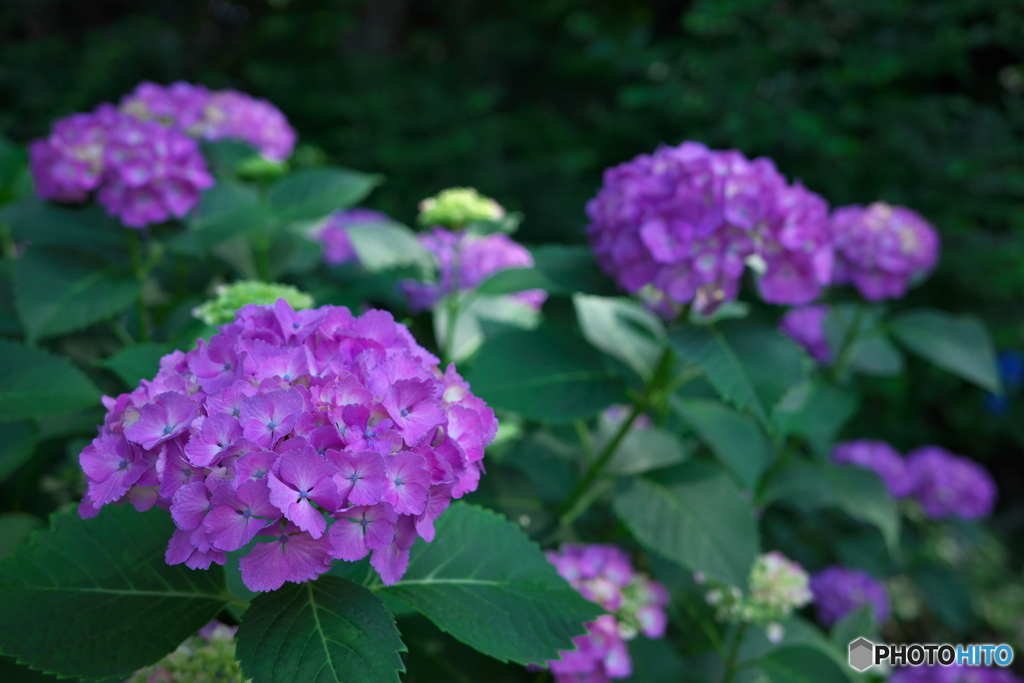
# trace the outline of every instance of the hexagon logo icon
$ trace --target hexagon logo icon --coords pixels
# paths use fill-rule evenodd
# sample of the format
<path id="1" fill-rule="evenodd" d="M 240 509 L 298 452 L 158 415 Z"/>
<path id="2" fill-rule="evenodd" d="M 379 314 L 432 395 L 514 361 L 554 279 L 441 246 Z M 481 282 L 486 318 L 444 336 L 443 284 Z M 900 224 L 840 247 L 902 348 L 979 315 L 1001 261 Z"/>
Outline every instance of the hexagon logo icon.
<path id="1" fill-rule="evenodd" d="M 873 643 L 862 637 L 861 637 L 849 643 L 849 665 L 861 673 L 873 665 Z"/>

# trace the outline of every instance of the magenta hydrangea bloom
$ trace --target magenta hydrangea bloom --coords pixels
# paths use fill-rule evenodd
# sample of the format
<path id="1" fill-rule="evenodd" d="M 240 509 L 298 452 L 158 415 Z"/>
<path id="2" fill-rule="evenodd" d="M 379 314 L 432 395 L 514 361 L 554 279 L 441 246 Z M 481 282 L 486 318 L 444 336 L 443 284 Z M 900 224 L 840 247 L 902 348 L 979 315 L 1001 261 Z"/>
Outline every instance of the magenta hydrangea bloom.
<path id="1" fill-rule="evenodd" d="M 627 292 L 640 294 L 654 310 L 667 317 L 674 316 L 681 305 L 692 302 L 698 310 L 707 311 L 736 298 L 747 261 L 757 264 L 761 297 L 770 303 L 805 304 L 815 299 L 831 278 L 832 258 L 826 202 L 799 184 L 789 185 L 768 158 L 749 160 L 737 151 L 714 151 L 697 142 L 686 142 L 677 147 L 664 147 L 605 171 L 602 188 L 586 207 L 591 222 L 586 231 L 599 263 Z"/>
<path id="2" fill-rule="evenodd" d="M 913 210 L 876 201 L 867 207 L 849 206 L 836 209 L 832 214 L 831 227 L 836 256 L 834 284 L 853 284 L 866 299 L 874 301 L 904 296 L 909 287 L 924 278 L 935 266 L 939 253 L 939 239 L 936 230 Z"/>
<path id="3" fill-rule="evenodd" d="M 325 261 L 331 265 L 340 265 L 359 260 L 352 246 L 348 233 L 349 226 L 363 224 L 387 222 L 391 220 L 387 215 L 377 211 L 363 208 L 356 208 L 348 210 L 336 211 L 325 220 L 317 235 L 317 239 L 323 246 Z"/>
<path id="4" fill-rule="evenodd" d="M 864 439 L 838 443 L 832 451 L 832 460 L 840 464 L 853 465 L 874 471 L 882 480 L 893 497 L 902 498 L 910 495 L 913 485 L 913 481 L 907 470 L 907 464 L 899 453 L 890 445 L 881 441 Z"/>
<path id="5" fill-rule="evenodd" d="M 604 681 L 614 678 L 626 678 L 632 675 L 632 664 L 626 643 L 640 633 L 649 638 L 662 638 L 668 625 L 664 607 L 669 601 L 668 592 L 662 585 L 634 571 L 628 555 L 615 545 L 564 545 L 560 550 L 546 552 L 549 560 L 563 577 L 586 598 L 610 612 L 587 624 L 588 633 L 573 639 L 576 650 L 560 652 L 560 659 L 548 663 L 556 681 L 562 683 L 581 681 Z"/>
<path id="6" fill-rule="evenodd" d="M 35 182 L 37 193 L 45 199 L 63 202 L 78 203 L 86 201 L 90 193 L 98 187 L 103 177 L 105 149 L 110 130 L 115 128 L 120 119 L 119 113 L 110 105 L 101 105 L 95 112 L 75 114 L 55 122 L 48 137 L 33 141 L 29 148 L 31 174 Z"/>
<path id="7" fill-rule="evenodd" d="M 884 587 L 876 580 L 865 572 L 833 565 L 813 575 L 810 580 L 810 587 L 814 597 L 813 602 L 817 612 L 818 621 L 825 626 L 829 626 L 866 604 L 871 606 L 874 620 L 879 625 L 884 624 L 889 614 L 889 603 Z"/>
<path id="8" fill-rule="evenodd" d="M 438 299 L 454 291 L 470 290 L 495 273 L 509 268 L 529 268 L 535 264 L 529 250 L 502 233 L 479 235 L 466 231 L 453 231 L 435 226 L 430 231 L 419 234 L 419 240 L 424 247 L 434 254 L 438 268 L 438 281 L 426 283 L 406 280 L 402 286 L 412 312 L 420 312 L 431 308 Z M 535 309 L 540 309 L 547 297 L 545 290 L 526 290 L 509 296 Z"/>
<path id="9" fill-rule="evenodd" d="M 130 502 L 141 510 L 155 505 L 169 510 L 176 527 L 166 554 L 167 563 L 203 568 L 226 562 L 226 554 L 258 541 L 240 563 L 242 578 L 252 591 L 274 590 L 287 581 L 302 582 L 327 571 L 333 559 L 356 560 L 371 554 L 371 563 L 388 585 L 400 579 L 408 563 L 409 549 L 417 537 L 433 540 L 435 520 L 453 500 L 477 488 L 485 447 L 493 440 L 498 425 L 492 411 L 473 393 L 451 365 L 442 373 L 437 359 L 417 344 L 408 331 L 384 311 L 372 310 L 356 318 L 347 308 L 327 306 L 297 313 L 281 298 L 275 305 L 246 305 L 218 334 L 188 353 L 176 352 L 163 357 L 157 376 L 132 392 L 103 400 L 108 412 L 98 437 L 79 456 L 89 487 L 79 512 L 89 517 L 105 504 Z"/>
<path id="10" fill-rule="evenodd" d="M 829 312 L 829 307 L 825 305 L 811 305 L 790 309 L 784 314 L 779 324 L 779 329 L 802 347 L 820 364 L 826 365 L 832 362 L 832 354 L 827 343 L 825 328 L 825 321 Z"/>
<path id="11" fill-rule="evenodd" d="M 934 519 L 956 516 L 968 519 L 974 519 L 988 516 L 994 508 L 997 495 L 995 483 L 989 474 L 983 467 L 971 460 L 954 454 L 938 446 L 925 446 L 908 453 L 906 464 L 911 496 L 920 503 L 926 515 Z"/>

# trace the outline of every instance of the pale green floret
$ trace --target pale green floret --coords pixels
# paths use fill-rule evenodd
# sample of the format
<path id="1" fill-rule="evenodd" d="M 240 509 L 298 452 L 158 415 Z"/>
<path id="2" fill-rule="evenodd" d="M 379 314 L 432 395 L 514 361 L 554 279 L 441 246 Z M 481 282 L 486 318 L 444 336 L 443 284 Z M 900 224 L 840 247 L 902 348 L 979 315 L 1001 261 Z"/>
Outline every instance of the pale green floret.
<path id="1" fill-rule="evenodd" d="M 717 618 L 723 621 L 749 623 L 768 628 L 770 636 L 781 638 L 781 627 L 777 622 L 782 621 L 795 610 L 810 603 L 813 597 L 809 587 L 809 576 L 798 563 L 789 560 L 779 552 L 770 552 L 758 556 L 751 570 L 747 595 L 735 587 L 698 579 L 698 583 L 707 583 L 710 589 L 706 595 L 707 603 L 716 608 Z"/>
<path id="2" fill-rule="evenodd" d="M 217 297 L 193 309 L 194 316 L 209 325 L 216 326 L 229 323 L 235 319 L 235 312 L 247 304 L 273 304 L 279 299 L 283 299 L 289 303 L 294 310 L 313 308 L 314 302 L 312 297 L 292 286 L 258 281 L 239 281 L 228 285 L 217 287 Z"/>
<path id="3" fill-rule="evenodd" d="M 474 188 L 457 188 L 445 189 L 434 197 L 423 200 L 419 206 L 420 212 L 418 220 L 424 226 L 442 226 L 454 229 L 459 229 L 474 221 L 497 221 L 505 217 L 505 209 L 495 201 L 478 193 Z"/>
<path id="4" fill-rule="evenodd" d="M 243 679 L 240 665 L 235 659 L 236 642 L 228 628 L 221 626 L 211 633 L 209 641 L 197 635 L 189 639 L 161 661 L 151 667 L 136 672 L 126 683 L 135 683 L 171 682 L 178 683 L 242 683 Z"/>

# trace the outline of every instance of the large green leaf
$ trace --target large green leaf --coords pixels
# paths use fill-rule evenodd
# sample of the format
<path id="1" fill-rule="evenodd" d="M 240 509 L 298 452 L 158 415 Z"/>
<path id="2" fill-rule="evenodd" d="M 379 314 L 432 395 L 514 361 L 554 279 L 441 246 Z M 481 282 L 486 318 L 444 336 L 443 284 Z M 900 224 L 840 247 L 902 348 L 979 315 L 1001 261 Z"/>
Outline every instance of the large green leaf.
<path id="1" fill-rule="evenodd" d="M 140 344 L 125 349 L 113 356 L 98 363 L 99 365 L 112 371 L 130 387 L 136 387 L 141 379 L 152 379 L 156 374 L 159 368 L 159 361 L 175 349 L 170 345 L 164 344 Z"/>
<path id="2" fill-rule="evenodd" d="M 970 587 L 964 578 L 944 568 L 934 566 L 922 565 L 909 572 L 913 581 L 920 591 L 928 610 L 958 634 L 968 634 L 977 628 L 977 618 L 974 611 Z"/>
<path id="3" fill-rule="evenodd" d="M 14 471 L 31 458 L 36 446 L 38 435 L 38 431 L 34 423 L 30 421 L 17 421 L 0 426 L 0 483 L 6 480 Z"/>
<path id="4" fill-rule="evenodd" d="M 406 651 L 393 617 L 380 600 L 365 588 L 346 579 L 328 575 L 300 584 L 286 584 L 283 588 L 258 596 L 244 615 L 237 634 L 237 653 L 245 675 L 256 681 L 270 681 L 284 683 L 376 683 L 386 681 L 398 682 L 404 667 L 400 653 Z"/>
<path id="5" fill-rule="evenodd" d="M 767 439 L 756 421 L 747 415 L 738 412 L 719 402 L 710 400 L 673 398 L 670 403 L 679 416 L 694 430 L 697 435 L 733 473 L 745 488 L 753 489 L 772 460 L 772 452 Z"/>
<path id="6" fill-rule="evenodd" d="M 381 589 L 414 607 L 455 638 L 497 659 L 525 664 L 555 659 L 559 650 L 573 649 L 571 639 L 585 632 L 584 623 L 596 618 L 603 610 L 584 599 L 561 578 L 536 545 L 516 526 L 495 513 L 464 503 L 455 503 L 436 522 L 436 539 L 430 544 L 420 543 L 413 547 L 408 571 L 398 583 Z"/>
<path id="7" fill-rule="evenodd" d="M 945 369 L 992 392 L 1000 392 L 1001 388 L 992 342 L 984 325 L 972 316 L 955 316 L 936 310 L 921 309 L 907 312 L 894 317 L 888 324 L 892 332 L 907 348 Z"/>
<path id="8" fill-rule="evenodd" d="M 23 512 L 0 513 L 0 559 L 8 557 L 18 545 L 26 539 L 32 531 L 42 526 L 39 518 Z"/>
<path id="9" fill-rule="evenodd" d="M 577 317 L 583 335 L 592 345 L 629 366 L 646 382 L 653 374 L 665 346 L 666 333 L 661 322 L 641 305 L 630 299 L 604 297 L 576 294 L 573 299 Z"/>
<path id="10" fill-rule="evenodd" d="M 240 235 L 253 235 L 265 230 L 271 217 L 270 208 L 253 187 L 229 180 L 222 180 L 203 192 L 200 202 L 188 218 L 188 227 L 201 245 L 208 248 Z"/>
<path id="11" fill-rule="evenodd" d="M 474 363 L 465 375 L 475 392 L 494 407 L 510 410 L 540 421 L 555 423 L 590 417 L 609 405 L 623 398 L 624 384 L 605 368 L 601 355 L 583 340 L 551 327 L 543 325 L 535 331 L 511 331 L 488 339 L 481 345 Z"/>
<path id="12" fill-rule="evenodd" d="M 111 268 L 98 258 L 88 257 L 76 250 L 52 248 L 30 248 L 15 263 L 13 274 L 16 306 L 29 341 L 76 331 L 112 316 L 130 307 L 139 295 L 140 285 L 132 275 Z"/>
<path id="13" fill-rule="evenodd" d="M 81 520 L 74 510 L 53 515 L 49 530 L 36 533 L 0 564 L 0 651 L 34 668 L 62 675 L 86 677 L 124 676 L 163 657 L 214 617 L 227 603 L 222 571 L 217 566 L 208 571 L 193 571 L 182 565 L 168 566 L 163 556 L 174 527 L 166 512 L 156 509 L 142 514 L 127 506 L 105 508 L 96 519 Z"/>
<path id="14" fill-rule="evenodd" d="M 623 480 L 616 492 L 613 505 L 618 518 L 625 523 L 637 540 L 649 549 L 688 568 L 737 586 L 746 586 L 750 569 L 758 552 L 759 542 L 752 509 L 739 490 L 722 471 L 709 463 L 694 460 L 668 470 L 659 470 L 657 478 L 641 476 Z"/>
<path id="15" fill-rule="evenodd" d="M 125 229 L 117 220 L 112 218 L 98 205 L 72 208 L 62 207 L 45 201 L 33 195 L 17 201 L 0 209 L 0 223 L 11 225 L 14 241 L 36 247 L 51 246 L 84 251 L 107 258 L 124 254 L 126 248 Z"/>
<path id="16" fill-rule="evenodd" d="M 343 168 L 312 168 L 300 170 L 285 176 L 272 185 L 269 192 L 269 201 L 274 215 L 283 222 L 312 221 L 323 218 L 335 210 L 349 208 L 365 198 L 382 180 L 382 176 L 366 174 Z"/>
<path id="17" fill-rule="evenodd" d="M 422 278 L 430 277 L 435 268 L 434 256 L 418 241 L 414 232 L 402 224 L 391 222 L 352 224 L 346 228 L 349 239 L 361 265 L 370 272 L 379 272 L 404 267 L 414 267 Z"/>
<path id="18" fill-rule="evenodd" d="M 534 329 L 540 325 L 540 313 L 531 306 L 509 296 L 487 296 L 459 293 L 460 306 L 451 344 L 447 341 L 449 312 L 445 300 L 434 306 L 434 329 L 440 345 L 445 348 L 450 359 L 457 363 L 473 354 L 487 337 L 507 331 L 511 328 Z"/>
<path id="19" fill-rule="evenodd" d="M 838 354 L 845 343 L 850 343 L 844 360 L 845 366 L 842 370 L 850 369 L 867 374 L 890 376 L 900 374 L 903 369 L 903 357 L 900 351 L 888 338 L 883 327 L 879 325 L 880 312 L 861 304 L 845 304 L 831 307 L 824 323 L 828 345 L 833 354 Z"/>
<path id="20" fill-rule="evenodd" d="M 846 679 L 845 672 L 834 659 L 817 648 L 803 645 L 781 647 L 770 652 L 756 661 L 756 665 L 770 683 L 833 683 Z"/>
<path id="21" fill-rule="evenodd" d="M 807 374 L 808 366 L 806 356 L 795 343 L 774 329 L 742 321 L 724 321 L 716 326 L 700 327 L 684 324 L 673 327 L 668 334 L 671 342 L 683 362 L 700 368 L 723 399 L 743 409 L 752 411 L 767 427 L 769 414 L 786 392 L 801 382 Z"/>
<path id="22" fill-rule="evenodd" d="M 90 381 L 67 360 L 37 348 L 30 348 L 6 341 L 0 341 L 0 423 L 47 415 L 60 415 L 98 404 L 100 393 Z"/>
<path id="23" fill-rule="evenodd" d="M 683 442 L 675 433 L 655 427 L 646 427 L 640 428 L 633 426 L 620 443 L 606 468 L 607 473 L 622 475 L 632 475 L 681 463 L 690 457 L 694 449 L 692 442 Z M 598 434 L 594 441 L 594 450 L 599 452 L 613 436 L 612 429 Z"/>
<path id="24" fill-rule="evenodd" d="M 836 436 L 841 428 L 856 412 L 859 401 L 857 394 L 835 387 L 820 380 L 816 379 L 792 389 L 774 411 L 773 418 L 780 433 L 804 436 L 814 453 L 823 459 L 828 457 L 832 449 Z"/>

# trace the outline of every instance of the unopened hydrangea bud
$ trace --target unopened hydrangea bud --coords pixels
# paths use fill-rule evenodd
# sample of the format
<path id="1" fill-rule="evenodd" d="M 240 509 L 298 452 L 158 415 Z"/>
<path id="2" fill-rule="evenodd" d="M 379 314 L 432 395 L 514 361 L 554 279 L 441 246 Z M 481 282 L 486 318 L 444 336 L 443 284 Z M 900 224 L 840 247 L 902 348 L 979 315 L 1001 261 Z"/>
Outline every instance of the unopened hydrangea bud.
<path id="1" fill-rule="evenodd" d="M 889 604 L 884 587 L 870 575 L 864 572 L 839 566 L 831 566 L 813 575 L 810 583 L 819 623 L 827 627 L 864 605 L 870 605 L 875 623 L 881 625 L 887 620 L 889 613 Z"/>
<path id="2" fill-rule="evenodd" d="M 825 328 L 825 323 L 829 310 L 828 306 L 822 305 L 813 305 L 803 307 L 793 308 L 787 311 L 780 321 L 779 329 L 802 347 L 819 363 L 825 365 L 831 363 L 832 355 L 827 343 Z"/>
<path id="3" fill-rule="evenodd" d="M 810 603 L 813 597 L 809 587 L 809 576 L 802 566 L 776 551 L 772 551 L 759 556 L 753 566 L 750 578 L 750 593 L 746 611 L 749 621 L 760 623 L 782 620 L 794 610 Z"/>
<path id="4" fill-rule="evenodd" d="M 257 281 L 238 281 L 228 285 L 222 285 L 217 288 L 215 298 L 195 308 L 193 312 L 195 317 L 212 326 L 219 326 L 233 321 L 238 310 L 249 304 L 273 304 L 279 299 L 284 299 L 295 311 L 313 308 L 314 302 L 311 296 L 290 285 Z"/>
<path id="5" fill-rule="evenodd" d="M 939 239 L 935 229 L 913 210 L 876 201 L 867 207 L 849 206 L 836 209 L 831 217 L 831 228 L 836 257 L 834 276 L 834 284 L 853 284 L 866 299 L 874 301 L 902 297 L 910 286 L 922 280 L 935 266 L 939 252 Z"/>
<path id="6" fill-rule="evenodd" d="M 473 188 L 463 188 L 457 187 L 444 190 L 434 197 L 425 199 L 419 203 L 419 224 L 426 226 L 441 226 L 453 229 L 459 229 L 474 221 L 497 221 L 505 217 L 505 209 L 494 200 L 480 194 Z"/>
<path id="7" fill-rule="evenodd" d="M 329 264 L 335 266 L 357 261 L 358 257 L 351 243 L 348 231 L 349 227 L 362 224 L 385 223 L 390 222 L 390 218 L 384 213 L 364 208 L 355 208 L 332 213 L 324 222 L 317 234 L 317 239 L 323 246 L 325 261 Z"/>
<path id="8" fill-rule="evenodd" d="M 985 469 L 971 460 L 954 454 L 938 446 L 925 446 L 908 453 L 906 464 L 911 496 L 919 502 L 927 516 L 934 519 L 956 516 L 967 519 L 974 519 L 988 516 L 994 508 L 997 494 L 994 481 Z"/>
<path id="9" fill-rule="evenodd" d="M 173 652 L 152 666 L 135 673 L 126 683 L 174 683 L 178 682 L 199 683 L 241 683 L 243 679 L 240 665 L 236 658 L 236 643 L 234 637 L 237 628 L 227 626 L 218 622 L 211 622 L 196 635 L 188 639 Z"/>
<path id="10" fill-rule="evenodd" d="M 882 441 L 862 439 L 837 444 L 832 453 L 832 460 L 838 464 L 853 465 L 874 471 L 880 477 L 892 496 L 896 498 L 903 498 L 910 494 L 913 483 L 907 471 L 906 463 L 902 457 L 891 445 Z"/>

